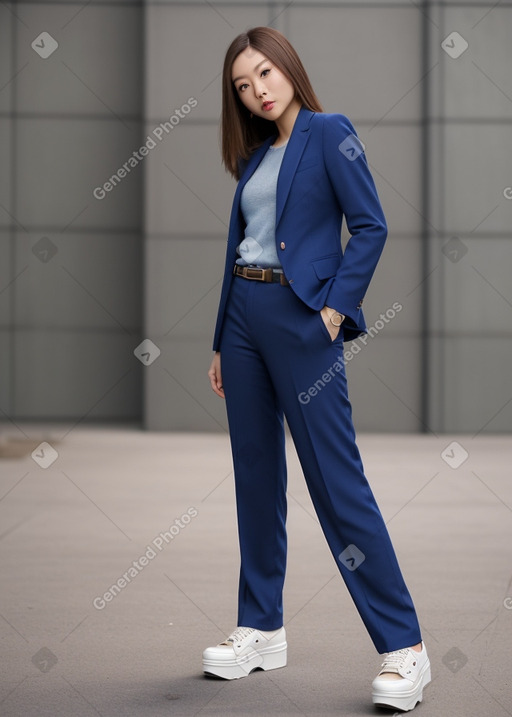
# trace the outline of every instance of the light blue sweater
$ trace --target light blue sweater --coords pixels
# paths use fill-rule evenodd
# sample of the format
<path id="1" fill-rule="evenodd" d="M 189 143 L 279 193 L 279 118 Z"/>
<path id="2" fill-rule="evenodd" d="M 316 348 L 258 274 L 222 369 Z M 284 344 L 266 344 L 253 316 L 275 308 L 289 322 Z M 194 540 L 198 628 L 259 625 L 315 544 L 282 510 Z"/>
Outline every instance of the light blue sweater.
<path id="1" fill-rule="evenodd" d="M 237 248 L 240 258 L 236 259 L 236 264 L 257 266 L 263 268 L 282 268 L 276 252 L 275 238 L 276 198 L 278 174 L 287 144 L 277 147 L 270 147 L 254 173 L 245 185 L 241 195 L 241 208 L 246 224 L 245 237 Z"/>

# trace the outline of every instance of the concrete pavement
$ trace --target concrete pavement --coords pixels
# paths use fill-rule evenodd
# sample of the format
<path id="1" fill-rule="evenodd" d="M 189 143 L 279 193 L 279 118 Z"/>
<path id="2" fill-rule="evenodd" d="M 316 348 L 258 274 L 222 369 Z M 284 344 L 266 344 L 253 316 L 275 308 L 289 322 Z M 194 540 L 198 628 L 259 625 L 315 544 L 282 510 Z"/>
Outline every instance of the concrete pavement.
<path id="1" fill-rule="evenodd" d="M 0 459 L 1 667 L 0 714 L 4 717 L 133 717 L 180 715 L 391 715 L 371 706 L 370 685 L 381 664 L 334 564 L 310 502 L 293 446 L 289 443 L 289 558 L 285 594 L 285 617 L 289 647 L 287 668 L 228 683 L 201 676 L 201 650 L 222 640 L 235 627 L 238 557 L 231 458 L 226 434 L 173 434 L 142 432 L 135 427 L 21 425 L 2 429 L 4 457 Z M 358 441 L 369 480 L 388 524 L 404 574 L 416 604 L 432 665 L 433 680 L 414 714 L 430 716 L 512 715 L 512 480 L 512 442 L 509 436 L 360 435 Z M 19 443 L 9 452 L 9 438 L 30 439 L 24 456 Z"/>

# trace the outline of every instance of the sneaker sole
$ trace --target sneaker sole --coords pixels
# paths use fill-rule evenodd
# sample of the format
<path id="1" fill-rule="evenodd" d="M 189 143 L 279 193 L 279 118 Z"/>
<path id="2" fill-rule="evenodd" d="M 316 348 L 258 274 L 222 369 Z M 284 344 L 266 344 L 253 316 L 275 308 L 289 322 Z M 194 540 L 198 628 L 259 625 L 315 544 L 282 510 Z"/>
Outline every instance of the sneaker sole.
<path id="1" fill-rule="evenodd" d="M 423 690 L 431 681 L 431 675 L 430 664 L 428 661 L 421 675 L 417 686 L 408 691 L 395 694 L 376 692 L 372 692 L 372 701 L 374 705 L 385 708 L 394 709 L 399 709 L 404 712 L 412 710 L 423 698 Z"/>
<path id="2" fill-rule="evenodd" d="M 257 652 L 255 651 L 246 655 L 228 660 L 218 660 L 203 658 L 203 672 L 207 675 L 218 677 L 228 680 L 239 679 L 247 676 L 256 669 L 267 670 L 279 669 L 286 666 L 287 662 L 287 643 L 270 647 Z"/>

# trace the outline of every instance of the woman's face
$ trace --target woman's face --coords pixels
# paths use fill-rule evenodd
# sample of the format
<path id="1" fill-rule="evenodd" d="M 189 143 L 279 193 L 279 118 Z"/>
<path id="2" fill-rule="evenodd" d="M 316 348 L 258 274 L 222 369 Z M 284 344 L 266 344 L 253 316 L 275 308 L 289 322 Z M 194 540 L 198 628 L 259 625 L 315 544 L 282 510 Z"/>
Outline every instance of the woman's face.
<path id="1" fill-rule="evenodd" d="M 292 84 L 278 68 L 260 52 L 248 47 L 238 55 L 233 63 L 231 74 L 235 89 L 241 101 L 250 112 L 262 118 L 274 121 L 278 120 L 292 105 L 296 105 L 295 92 Z"/>

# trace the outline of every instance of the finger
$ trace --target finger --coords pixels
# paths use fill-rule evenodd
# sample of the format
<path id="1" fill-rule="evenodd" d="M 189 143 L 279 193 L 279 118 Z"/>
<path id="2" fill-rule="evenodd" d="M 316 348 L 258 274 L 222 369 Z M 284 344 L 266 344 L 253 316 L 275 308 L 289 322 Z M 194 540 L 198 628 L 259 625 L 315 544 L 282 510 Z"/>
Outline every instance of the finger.
<path id="1" fill-rule="evenodd" d="M 214 391 L 219 397 L 224 398 L 225 398 L 225 396 L 224 391 L 222 387 L 218 388 L 216 385 L 212 386 L 212 387 Z"/>
<path id="2" fill-rule="evenodd" d="M 218 380 L 214 371 L 208 373 L 210 380 L 212 390 L 219 396 L 222 398 L 225 398 L 222 382 Z"/>
<path id="3" fill-rule="evenodd" d="M 216 386 L 218 391 L 218 395 L 224 397 L 223 383 L 221 374 L 219 369 L 216 378 Z"/>

